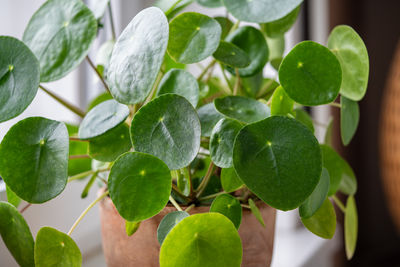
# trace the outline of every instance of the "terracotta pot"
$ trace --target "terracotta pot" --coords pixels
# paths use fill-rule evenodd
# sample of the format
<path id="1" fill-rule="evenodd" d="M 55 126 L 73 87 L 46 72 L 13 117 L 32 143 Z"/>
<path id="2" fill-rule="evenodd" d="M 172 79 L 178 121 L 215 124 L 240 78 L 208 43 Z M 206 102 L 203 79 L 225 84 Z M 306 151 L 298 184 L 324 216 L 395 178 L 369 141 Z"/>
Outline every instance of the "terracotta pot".
<path id="1" fill-rule="evenodd" d="M 136 233 L 129 238 L 125 232 L 125 221 L 118 213 L 110 198 L 105 198 L 100 203 L 100 213 L 102 229 L 103 249 L 106 261 L 108 267 L 155 267 L 159 266 L 159 254 L 160 246 L 157 239 L 157 228 L 162 218 L 168 213 L 177 210 L 173 207 L 168 206 L 157 215 L 147 220 L 142 222 Z M 243 213 L 242 222 L 239 231 L 243 247 L 243 256 L 242 267 L 263 267 L 270 266 L 272 255 L 274 236 L 276 210 L 262 203 L 258 204 L 266 225 L 265 229 L 247 209 L 243 209 Z M 195 207 L 188 213 L 192 214 L 208 212 L 209 207 Z"/>

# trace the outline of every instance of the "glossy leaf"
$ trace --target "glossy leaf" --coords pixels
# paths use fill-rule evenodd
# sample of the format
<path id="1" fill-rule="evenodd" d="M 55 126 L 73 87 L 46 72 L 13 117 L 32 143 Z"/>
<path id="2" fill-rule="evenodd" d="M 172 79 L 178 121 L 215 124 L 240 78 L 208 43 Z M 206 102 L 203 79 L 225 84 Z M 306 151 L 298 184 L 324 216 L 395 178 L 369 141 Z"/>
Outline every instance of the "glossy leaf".
<path id="1" fill-rule="evenodd" d="M 201 129 L 199 119 L 192 105 L 184 98 L 175 94 L 168 94 L 160 96 L 141 108 L 135 115 L 132 122 L 131 131 L 131 139 L 135 150 L 151 154 L 159 158 L 165 162 L 171 170 L 178 169 L 185 167 L 194 159 L 198 152 L 200 145 L 200 139 Z"/>
<path id="2" fill-rule="evenodd" d="M 347 200 L 345 213 L 344 226 L 344 230 L 346 254 L 348 260 L 349 260 L 353 257 L 356 247 L 358 232 L 358 218 L 356 204 L 355 200 L 353 196 L 350 196 Z"/>
<path id="3" fill-rule="evenodd" d="M 281 86 L 279 86 L 274 92 L 272 96 L 271 103 L 271 114 L 272 116 L 277 115 L 285 115 L 293 113 L 294 101 L 289 97 Z"/>
<path id="4" fill-rule="evenodd" d="M 222 194 L 224 195 L 220 195 L 214 199 L 212 203 L 210 208 L 210 212 L 215 212 L 223 214 L 225 216 L 232 221 L 233 224 L 235 225 L 236 229 L 239 229 L 241 223 L 242 217 L 242 208 L 240 203 L 239 200 L 232 196 L 228 194 Z"/>
<path id="5" fill-rule="evenodd" d="M 202 14 L 193 12 L 185 12 L 174 18 L 170 23 L 170 33 L 168 47 L 168 54 L 177 62 L 188 64 L 199 62 L 212 55 L 217 49 L 219 45 L 221 34 L 221 27 L 218 22 L 214 19 Z"/>
<path id="6" fill-rule="evenodd" d="M 340 119 L 341 127 L 341 136 L 343 144 L 346 146 L 349 144 L 355 134 L 357 130 L 360 116 L 359 113 L 359 108 L 358 103 L 347 98 L 343 96 L 341 96 L 341 102 L 340 100 L 341 106 L 341 121 Z"/>
<path id="7" fill-rule="evenodd" d="M 20 204 L 21 200 L 6 184 L 6 189 L 7 201 L 11 204 L 17 208 L 18 208 L 19 204 Z"/>
<path id="8" fill-rule="evenodd" d="M 184 219 L 172 229 L 165 239 L 161 247 L 160 256 L 160 267 L 220 267 L 224 266 L 235 267 L 240 267 L 242 258 L 242 244 L 238 233 L 232 222 L 228 218 L 218 213 L 204 213 L 190 216 Z"/>
<path id="9" fill-rule="evenodd" d="M 330 183 L 329 172 L 324 168 L 323 167 L 322 171 L 319 183 L 318 183 L 313 192 L 307 199 L 299 208 L 299 212 L 301 217 L 304 218 L 309 218 L 314 215 L 317 211 L 322 205 L 326 198 L 328 193 Z"/>
<path id="10" fill-rule="evenodd" d="M 320 105 L 329 103 L 335 100 L 340 90 L 342 75 L 340 64 L 334 54 L 327 48 L 317 43 L 310 41 L 305 41 L 296 45 L 282 61 L 279 71 L 279 79 L 282 86 L 290 97 L 295 101 L 301 104 L 309 106 Z"/>
<path id="11" fill-rule="evenodd" d="M 369 74 L 369 59 L 366 47 L 359 35 L 350 27 L 345 25 L 341 25 L 334 28 L 328 39 L 328 46 L 336 56 L 340 62 L 342 70 L 342 82 L 340 91 L 342 95 L 354 101 L 358 101 L 362 99 L 366 93 Z"/>
<path id="12" fill-rule="evenodd" d="M 263 218 L 259 209 L 255 203 L 252 199 L 250 199 L 248 200 L 250 208 L 252 213 L 260 223 L 263 227 L 265 227 L 265 223 Z"/>
<path id="13" fill-rule="evenodd" d="M 313 121 L 309 113 L 305 111 L 305 110 L 301 108 L 298 108 L 294 110 L 295 114 L 295 119 L 304 124 L 310 131 L 314 132 L 314 128 Z"/>
<path id="14" fill-rule="evenodd" d="M 208 137 L 210 137 L 213 129 L 214 127 L 224 116 L 215 109 L 214 103 L 208 103 L 197 110 L 201 125 L 201 136 Z"/>
<path id="15" fill-rule="evenodd" d="M 250 98 L 239 96 L 228 96 L 223 98 L 218 98 L 214 100 L 214 104 L 217 111 L 226 116 L 246 123 L 250 123 L 262 120 L 270 116 L 270 110 L 268 106 L 256 100 Z"/>
<path id="16" fill-rule="evenodd" d="M 81 0 L 72 0 L 68 1 L 60 0 L 49 0 L 44 3 L 34 14 L 30 20 L 24 32 L 23 39 L 24 43 L 27 44 L 39 60 L 40 64 L 40 82 L 49 82 L 57 80 L 65 76 L 79 65 L 88 53 L 89 49 L 97 34 L 97 21 L 90 9 Z"/>
<path id="17" fill-rule="evenodd" d="M 169 35 L 168 21 L 163 12 L 159 8 L 151 7 L 143 10 L 135 16 L 122 33 L 115 44 L 111 57 L 107 75 L 111 93 L 117 101 L 126 104 L 135 104 L 144 101 L 150 92 L 155 81 L 164 59 L 164 55 L 167 47 Z"/>
<path id="18" fill-rule="evenodd" d="M 262 30 L 265 32 L 268 37 L 277 37 L 281 36 L 289 30 L 293 26 L 297 19 L 300 9 L 300 4 L 298 7 L 294 9 L 288 14 L 280 19 L 267 23 L 261 25 Z"/>
<path id="19" fill-rule="evenodd" d="M 239 75 L 245 77 L 252 76 L 256 74 L 262 70 L 266 64 L 268 60 L 269 56 L 269 51 L 264 35 L 257 29 L 253 27 L 249 26 L 244 26 L 246 27 L 241 27 L 227 37 L 227 41 L 232 43 L 244 51 L 248 56 L 250 60 L 250 63 L 247 67 L 239 69 Z M 231 73 L 235 74 L 234 70 L 230 69 Z"/>
<path id="20" fill-rule="evenodd" d="M 78 134 L 79 138 L 84 140 L 94 138 L 106 133 L 119 125 L 124 122 L 129 115 L 129 108 L 125 105 L 119 103 L 114 100 L 108 100 L 101 103 L 88 112 L 84 118 L 79 128 L 79 132 Z"/>
<path id="21" fill-rule="evenodd" d="M 131 236 L 139 229 L 141 222 L 132 222 L 126 221 L 125 226 L 126 234 L 129 236 Z"/>
<path id="22" fill-rule="evenodd" d="M 71 237 L 66 234 L 59 231 L 55 229 L 48 227 L 44 227 L 39 230 L 36 238 L 35 249 L 35 267 L 47 267 L 51 266 L 58 267 L 78 267 L 82 266 L 82 256 L 79 248 Z"/>
<path id="23" fill-rule="evenodd" d="M 0 122 L 6 121 L 19 115 L 27 108 L 34 98 L 38 89 L 40 76 L 39 63 L 34 55 L 24 43 L 12 37 L 0 36 Z"/>
<path id="24" fill-rule="evenodd" d="M 222 0 L 197 0 L 198 3 L 203 6 L 211 8 L 214 8 L 223 6 Z"/>
<path id="25" fill-rule="evenodd" d="M 157 238 L 160 245 L 161 245 L 168 234 L 179 222 L 186 218 L 190 216 L 187 212 L 183 211 L 176 211 L 169 213 L 163 217 L 157 229 Z"/>
<path id="26" fill-rule="evenodd" d="M 148 154 L 137 152 L 129 152 L 119 157 L 111 169 L 109 177 L 109 190 L 111 198 L 120 215 L 125 219 L 131 222 L 139 222 L 147 219 L 159 213 L 167 204 L 171 190 L 171 177 L 169 169 L 160 159 Z"/>
<path id="27" fill-rule="evenodd" d="M 68 164 L 68 176 L 72 176 L 77 174 L 91 170 L 91 159 L 89 158 L 70 158 Z M 88 153 L 88 142 L 74 141 L 71 140 L 69 146 L 69 156 L 80 155 L 84 155 Z M 76 136 L 79 130 L 78 126 L 66 124 L 69 135 L 70 136 Z"/>
<path id="28" fill-rule="evenodd" d="M 345 161 L 343 161 L 343 170 L 342 179 L 339 186 L 339 191 L 347 195 L 354 195 L 357 191 L 357 181 L 354 173 L 350 165 Z"/>
<path id="29" fill-rule="evenodd" d="M 229 18 L 223 17 L 217 17 L 213 18 L 220 24 L 222 30 L 221 39 L 221 40 L 225 40 L 225 39 L 231 30 L 234 24 L 233 23 Z"/>
<path id="30" fill-rule="evenodd" d="M 242 68 L 247 67 L 250 63 L 250 59 L 246 53 L 241 49 L 235 45 L 231 43 L 223 41 L 221 41 L 218 48 L 214 53 L 213 55 L 215 59 L 226 65 L 230 66 L 234 68 Z"/>
<path id="31" fill-rule="evenodd" d="M 171 69 L 164 75 L 160 83 L 159 88 L 157 94 L 158 96 L 163 94 L 172 93 L 185 97 L 194 107 L 196 107 L 199 99 L 199 86 L 197 81 L 195 77 L 187 71 L 179 69 Z"/>
<path id="32" fill-rule="evenodd" d="M 6 183 L 19 197 L 28 202 L 33 203 L 43 203 L 59 195 L 64 189 L 66 185 L 68 177 L 68 164 L 69 138 L 67 128 L 63 123 L 39 117 L 32 117 L 23 120 L 14 125 L 8 132 L 1 143 L 0 150 L 0 174 Z"/>
<path id="33" fill-rule="evenodd" d="M 232 167 L 232 158 L 234 141 L 236 136 L 240 130 L 244 126 L 236 120 L 230 119 L 221 119 L 216 125 L 213 130 L 211 135 L 210 142 L 210 147 L 209 147 L 211 158 L 215 165 L 222 168 L 228 168 Z"/>
<path id="34" fill-rule="evenodd" d="M 264 120 L 245 126 L 239 133 L 236 138 L 234 148 L 233 159 L 234 167 L 239 177 L 252 192 L 269 205 L 281 210 L 290 210 L 296 208 L 306 200 L 314 190 L 319 180 L 321 173 L 321 154 L 318 142 L 312 133 L 302 124 L 294 119 L 280 116 L 274 116 Z"/>
<path id="35" fill-rule="evenodd" d="M 329 199 L 326 199 L 322 205 L 312 217 L 308 218 L 301 218 L 303 224 L 309 231 L 322 238 L 330 239 L 334 236 L 336 228 L 336 214 L 333 206 Z"/>
<path id="36" fill-rule="evenodd" d="M 0 202 L 0 234 L 6 246 L 18 264 L 22 267 L 34 267 L 34 240 L 28 225 L 22 216 L 14 206 L 9 203 L 5 202 Z"/>
<path id="37" fill-rule="evenodd" d="M 221 175 L 220 180 L 221 178 L 221 184 L 225 192 L 229 192 L 227 193 L 233 192 L 239 189 L 243 186 L 243 182 L 238 177 L 234 168 L 223 168 L 221 171 Z"/>
<path id="38" fill-rule="evenodd" d="M 294 10 L 298 6 L 302 3 L 302 0 L 282 0 L 278 1 L 274 0 L 251 0 L 253 1 L 245 0 L 223 0 L 226 7 L 231 14 L 239 20 L 249 22 L 261 23 L 265 23 L 275 21 L 284 17 Z"/>

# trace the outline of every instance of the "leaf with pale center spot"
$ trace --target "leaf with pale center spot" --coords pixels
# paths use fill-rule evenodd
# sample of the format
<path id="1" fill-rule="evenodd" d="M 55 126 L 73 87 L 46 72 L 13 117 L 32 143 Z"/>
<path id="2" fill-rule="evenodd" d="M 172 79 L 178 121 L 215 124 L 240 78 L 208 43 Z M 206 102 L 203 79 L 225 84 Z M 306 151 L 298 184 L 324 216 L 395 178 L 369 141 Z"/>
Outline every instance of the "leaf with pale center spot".
<path id="1" fill-rule="evenodd" d="M 293 112 L 294 102 L 287 94 L 282 87 L 283 86 L 279 86 L 274 92 L 272 96 L 271 103 L 271 114 L 272 116 L 277 115 L 283 115 L 292 114 Z"/>
<path id="2" fill-rule="evenodd" d="M 236 229 L 239 229 L 241 223 L 242 217 L 242 208 L 240 203 L 239 200 L 232 196 L 228 194 L 224 194 L 217 197 L 216 197 L 212 203 L 210 208 L 210 212 L 215 212 L 223 214 L 225 216 L 232 221 L 233 224 L 235 225 Z"/>

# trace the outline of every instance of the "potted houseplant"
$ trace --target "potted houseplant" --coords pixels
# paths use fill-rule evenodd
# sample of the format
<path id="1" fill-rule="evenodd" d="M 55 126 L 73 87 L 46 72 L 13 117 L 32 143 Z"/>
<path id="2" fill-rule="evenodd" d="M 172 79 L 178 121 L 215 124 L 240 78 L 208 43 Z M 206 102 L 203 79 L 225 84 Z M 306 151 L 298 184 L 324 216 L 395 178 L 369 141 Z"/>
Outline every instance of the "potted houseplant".
<path id="1" fill-rule="evenodd" d="M 357 240 L 357 216 L 354 198 L 357 186 L 353 170 L 330 146 L 329 129 L 324 143 L 320 144 L 314 136 L 314 121 L 302 107 L 328 104 L 341 109 L 341 131 L 343 143 L 348 145 L 357 128 L 359 114 L 357 102 L 365 95 L 368 78 L 368 55 L 361 38 L 349 26 L 338 26 L 331 33 L 326 47 L 308 40 L 298 44 L 284 57 L 284 34 L 295 22 L 302 1 L 242 0 L 197 0 L 200 4 L 210 7 L 225 6 L 236 22 L 224 17 L 212 18 L 196 12 L 179 12 L 193 1 L 158 1 L 158 6 L 145 9 L 136 15 L 118 38 L 114 35 L 100 50 L 100 56 L 96 66 L 87 55 L 101 27 L 101 18 L 109 3 L 100 0 L 94 13 L 80 0 L 49 0 L 39 8 L 28 23 L 22 41 L 6 36 L 0 36 L 0 123 L 16 117 L 30 104 L 39 88 L 83 118 L 79 127 L 40 117 L 27 118 L 14 125 L 2 140 L 0 148 L 0 174 L 6 183 L 9 202 L 0 202 L 0 234 L 16 261 L 22 266 L 81 266 L 82 258 L 79 249 L 70 235 L 89 210 L 97 203 L 101 203 L 105 255 L 109 266 L 214 266 L 265 266 L 270 264 L 276 208 L 284 211 L 298 208 L 301 221 L 310 231 L 323 238 L 333 238 L 336 226 L 336 215 L 331 199 L 344 214 L 346 257 L 352 258 Z M 16 208 L 21 199 L 31 203 L 43 203 L 59 196 L 70 181 L 88 179 L 82 194 L 83 198 L 97 179 L 102 185 L 98 198 L 86 209 L 66 234 L 49 227 L 42 228 L 34 239 L 23 217 Z M 85 112 L 46 89 L 45 83 L 62 78 L 81 63 L 86 57 L 103 84 L 106 92 L 95 99 Z M 279 80 L 264 78 L 262 70 L 269 61 L 278 72 Z M 196 78 L 184 67 L 209 59 Z M 345 205 L 335 196 L 340 192 L 348 196 Z M 218 67 L 222 73 L 217 76 L 213 70 Z M 240 21 L 255 23 L 244 27 Z M 340 103 L 334 102 L 340 93 Z"/>

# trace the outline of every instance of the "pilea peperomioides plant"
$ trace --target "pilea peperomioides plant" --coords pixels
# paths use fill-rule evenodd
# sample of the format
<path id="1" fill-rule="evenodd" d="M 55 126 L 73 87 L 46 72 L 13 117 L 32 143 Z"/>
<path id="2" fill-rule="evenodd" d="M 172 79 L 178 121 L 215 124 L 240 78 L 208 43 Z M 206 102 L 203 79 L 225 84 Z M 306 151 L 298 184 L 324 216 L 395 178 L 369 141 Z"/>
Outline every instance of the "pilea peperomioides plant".
<path id="1" fill-rule="evenodd" d="M 214 18 L 194 12 L 179 13 L 194 0 L 162 0 L 137 14 L 117 39 L 115 35 L 101 47 L 96 67 L 87 55 L 101 25 L 102 15 L 112 10 L 108 1 L 99 1 L 92 12 L 81 0 L 48 0 L 31 18 L 21 41 L 9 36 L 0 36 L 0 123 L 20 115 L 33 100 L 39 87 L 83 119 L 79 127 L 40 117 L 27 118 L 14 125 L 5 136 L 0 145 L 0 174 L 6 184 L 9 203 L 0 202 L 0 232 L 3 240 L 20 266 L 81 266 L 82 258 L 78 247 L 69 236 L 89 209 L 104 198 L 110 197 L 119 213 L 126 221 L 127 234 L 134 235 L 142 222 L 156 215 L 169 203 L 179 210 L 166 215 L 158 227 L 157 237 L 161 245 L 160 262 L 161 267 L 240 266 L 242 259 L 242 244 L 237 230 L 241 224 L 243 208 L 251 210 L 260 222 L 264 224 L 256 203 L 261 201 L 274 208 L 285 211 L 298 208 L 301 221 L 313 233 L 323 238 L 332 239 L 336 226 L 336 216 L 332 200 L 344 214 L 344 233 L 347 257 L 351 258 L 355 250 L 357 235 L 357 215 L 354 197 L 357 187 L 355 176 L 351 168 L 331 146 L 329 125 L 324 143 L 319 143 L 314 134 L 314 121 L 302 107 L 330 104 L 341 109 L 341 132 L 343 145 L 349 144 L 357 128 L 359 113 L 357 102 L 365 95 L 369 71 L 368 55 L 364 43 L 354 30 L 347 26 L 338 26 L 331 32 L 326 46 L 310 41 L 300 42 L 284 57 L 284 34 L 295 23 L 302 0 L 198 0 L 199 4 L 210 8 L 224 6 L 234 18 L 235 23 L 227 17 Z M 85 197 L 96 180 L 103 182 L 104 191 L 82 214 L 67 235 L 49 227 L 42 228 L 34 239 L 24 219 L 16 208 L 21 200 L 31 203 L 43 203 L 57 197 L 69 182 L 80 179 L 88 179 L 81 197 Z M 41 84 L 63 78 L 86 58 L 104 85 L 106 92 L 93 100 L 86 113 L 62 99 Z M 277 78 L 265 78 L 262 71 L 268 62 L 277 70 Z M 210 205 L 210 213 L 189 215 L 188 211 L 194 207 Z M 344 205 L 336 195 L 340 192 L 348 196 Z M 196 79 L 188 70 L 201 71 Z M 221 72 L 217 75 L 214 71 L 217 66 Z M 334 102 L 340 93 L 340 103 Z"/>

